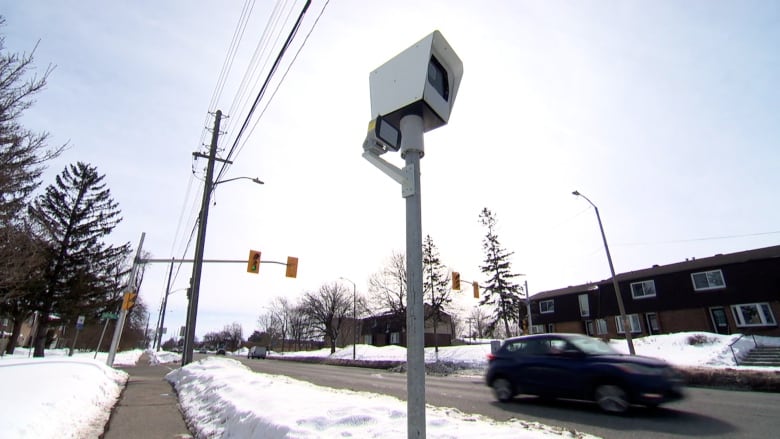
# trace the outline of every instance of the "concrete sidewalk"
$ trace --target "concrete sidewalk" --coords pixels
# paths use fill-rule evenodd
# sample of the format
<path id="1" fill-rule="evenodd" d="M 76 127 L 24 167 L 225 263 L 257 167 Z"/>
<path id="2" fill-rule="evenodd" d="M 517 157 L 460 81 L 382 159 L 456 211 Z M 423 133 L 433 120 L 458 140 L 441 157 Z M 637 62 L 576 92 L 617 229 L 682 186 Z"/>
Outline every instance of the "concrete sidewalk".
<path id="1" fill-rule="evenodd" d="M 106 439 L 148 438 L 173 439 L 193 438 L 188 430 L 178 406 L 178 400 L 173 388 L 168 382 L 164 380 L 164 376 L 173 369 L 175 365 L 149 365 L 149 356 L 144 353 L 135 366 L 117 368 L 126 371 L 130 376 L 126 387 L 112 413 L 105 432 L 102 437 Z"/>

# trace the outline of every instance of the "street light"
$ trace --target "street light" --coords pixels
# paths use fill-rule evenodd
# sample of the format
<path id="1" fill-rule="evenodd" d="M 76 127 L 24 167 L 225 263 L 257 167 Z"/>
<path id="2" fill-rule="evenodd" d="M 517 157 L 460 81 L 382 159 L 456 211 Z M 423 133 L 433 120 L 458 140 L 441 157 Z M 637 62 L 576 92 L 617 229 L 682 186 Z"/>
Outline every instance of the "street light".
<path id="1" fill-rule="evenodd" d="M 571 194 L 584 198 L 595 210 L 601 233 L 608 261 L 616 296 L 619 311 L 630 354 L 635 356 L 635 352 L 628 320 L 625 311 L 621 293 L 614 269 L 603 226 L 597 206 L 588 198 L 575 190 Z"/>
<path id="2" fill-rule="evenodd" d="M 356 284 L 349 279 L 342 277 L 339 279 L 352 283 L 353 287 L 353 360 L 357 359 L 356 358 L 356 354 L 357 332 L 356 306 Z"/>

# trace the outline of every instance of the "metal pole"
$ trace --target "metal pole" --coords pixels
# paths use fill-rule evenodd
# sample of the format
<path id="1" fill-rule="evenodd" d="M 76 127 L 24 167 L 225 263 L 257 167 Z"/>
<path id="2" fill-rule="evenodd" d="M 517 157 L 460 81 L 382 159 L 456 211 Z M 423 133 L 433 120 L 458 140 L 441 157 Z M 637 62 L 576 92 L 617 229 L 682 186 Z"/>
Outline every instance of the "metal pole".
<path id="1" fill-rule="evenodd" d="M 528 288 L 528 283 L 526 278 L 525 283 L 526 301 L 528 321 L 528 334 L 532 334 L 532 318 L 531 313 L 530 294 Z"/>
<path id="2" fill-rule="evenodd" d="M 623 323 L 623 327 L 630 354 L 635 356 L 635 351 L 632 339 L 631 330 L 624 306 L 621 293 L 614 269 L 612 260 L 598 208 L 592 203 L 595 210 L 597 217 L 608 261 L 616 296 L 619 312 Z"/>
<path id="3" fill-rule="evenodd" d="M 357 331 L 356 306 L 356 286 L 353 281 L 353 360 L 357 359 L 356 358 Z"/>
<path id="4" fill-rule="evenodd" d="M 109 366 L 113 366 L 115 356 L 123 330 L 123 328 L 128 311 L 123 309 L 122 309 L 118 318 L 108 355 L 106 364 Z M 135 287 L 135 278 L 140 264 L 139 260 L 141 253 L 143 244 L 145 237 L 145 231 L 141 236 L 129 278 L 128 283 L 128 290 L 132 292 Z"/>
<path id="5" fill-rule="evenodd" d="M 597 218 L 607 257 L 612 279 L 621 320 L 623 323 L 623 327 L 630 354 L 635 356 L 635 351 L 628 319 L 626 315 L 621 293 L 614 269 L 613 264 L 603 226 L 598 208 L 590 199 L 575 190 L 572 194 L 576 196 L 581 196 L 594 208 Z"/>
<path id="6" fill-rule="evenodd" d="M 217 109 L 213 130 L 203 194 L 195 253 L 195 260 L 193 265 L 192 288 L 188 312 L 188 319 L 184 345 L 185 349 L 182 358 L 182 366 L 186 365 L 192 362 L 195 331 L 202 266 L 209 208 L 211 194 L 213 187 L 213 174 L 222 112 Z"/>
<path id="7" fill-rule="evenodd" d="M 407 405 L 408 438 L 426 438 L 425 403 L 424 322 L 422 263 L 421 197 L 420 182 L 420 158 L 424 155 L 423 120 L 420 115 L 408 115 L 401 119 L 400 128 L 402 135 L 401 155 L 405 159 L 406 169 L 412 171 L 408 174 L 413 178 L 414 192 L 406 197 L 406 234 L 407 284 L 408 295 L 407 302 Z"/>
<path id="8" fill-rule="evenodd" d="M 170 285 L 171 281 L 174 262 L 174 260 L 172 257 L 171 262 L 166 289 L 161 311 L 161 316 L 159 322 L 157 337 L 157 344 L 156 351 L 159 352 L 161 348 L 161 340 L 163 335 L 162 332 L 163 330 L 168 297 L 170 293 Z"/>
<path id="9" fill-rule="evenodd" d="M 105 322 L 104 327 L 101 333 L 98 344 L 96 348 L 95 354 L 92 359 L 96 359 L 98 353 L 104 337 L 108 324 L 111 319 L 107 317 Z"/>

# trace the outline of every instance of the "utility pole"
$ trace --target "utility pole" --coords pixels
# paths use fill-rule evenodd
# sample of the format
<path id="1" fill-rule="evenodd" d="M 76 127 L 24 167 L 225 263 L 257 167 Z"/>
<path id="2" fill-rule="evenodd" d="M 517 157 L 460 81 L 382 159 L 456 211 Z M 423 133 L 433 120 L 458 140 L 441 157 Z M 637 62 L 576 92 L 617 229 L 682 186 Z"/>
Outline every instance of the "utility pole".
<path id="1" fill-rule="evenodd" d="M 186 327 L 184 347 L 185 349 L 182 358 L 182 367 L 192 362 L 199 293 L 205 241 L 209 208 L 213 183 L 214 164 L 216 155 L 222 111 L 217 110 L 214 125 L 209 153 L 201 207 L 193 268 L 191 291 L 189 299 L 188 316 Z"/>

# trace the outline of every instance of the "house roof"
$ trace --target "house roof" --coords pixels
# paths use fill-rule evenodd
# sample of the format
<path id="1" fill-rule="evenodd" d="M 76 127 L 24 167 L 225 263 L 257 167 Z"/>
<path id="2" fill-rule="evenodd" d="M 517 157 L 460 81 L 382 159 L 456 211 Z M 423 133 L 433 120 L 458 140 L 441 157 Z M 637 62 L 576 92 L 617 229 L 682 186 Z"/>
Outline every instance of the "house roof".
<path id="1" fill-rule="evenodd" d="M 618 281 L 627 281 L 643 279 L 659 275 L 678 272 L 705 269 L 729 264 L 740 263 L 756 260 L 762 260 L 776 258 L 780 258 L 780 245 L 726 254 L 718 254 L 711 257 L 696 259 L 696 258 L 666 265 L 656 265 L 649 268 L 617 274 Z M 602 281 L 541 292 L 530 297 L 531 300 L 539 300 L 597 289 L 600 284 L 608 284 L 612 282 L 611 278 Z"/>

